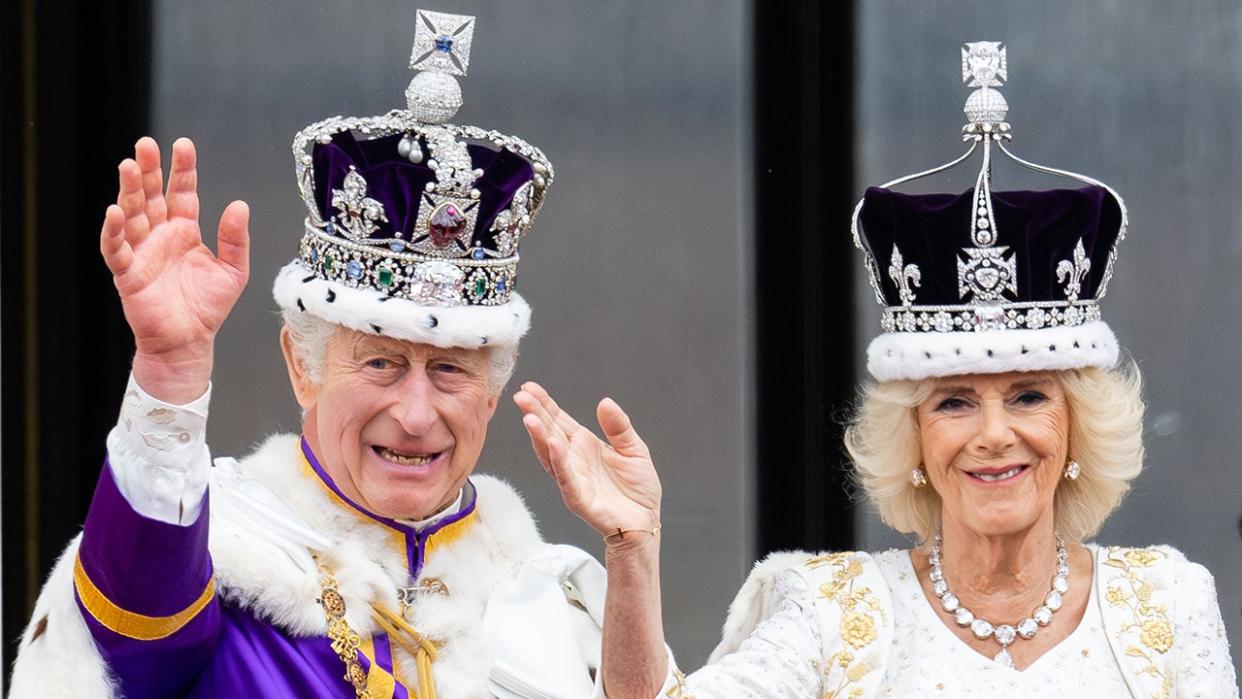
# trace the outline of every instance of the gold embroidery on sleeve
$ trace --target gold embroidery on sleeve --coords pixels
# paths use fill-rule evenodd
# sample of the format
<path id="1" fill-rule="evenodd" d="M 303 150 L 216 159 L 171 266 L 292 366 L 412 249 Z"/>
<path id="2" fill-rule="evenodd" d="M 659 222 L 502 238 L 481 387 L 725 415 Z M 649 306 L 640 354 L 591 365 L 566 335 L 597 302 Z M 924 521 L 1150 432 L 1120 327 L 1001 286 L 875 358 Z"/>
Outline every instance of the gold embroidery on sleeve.
<path id="1" fill-rule="evenodd" d="M 1160 658 L 1171 650 L 1175 642 L 1172 623 L 1169 618 L 1167 606 L 1163 604 L 1152 604 L 1153 581 L 1145 575 L 1145 570 L 1168 555 L 1155 549 L 1139 549 L 1108 546 L 1103 564 L 1118 571 L 1106 581 L 1105 594 L 1106 603 L 1129 613 L 1130 619 L 1118 628 L 1116 636 L 1125 649 L 1125 655 L 1147 662 L 1139 671 L 1161 679 L 1161 690 L 1155 697 L 1162 699 L 1168 697 L 1172 687 L 1172 677 L 1166 665 L 1168 659 Z"/>
<path id="2" fill-rule="evenodd" d="M 864 695 L 864 688 L 857 684 L 868 674 L 877 669 L 879 664 L 872 653 L 862 656 L 855 655 L 877 641 L 879 625 L 886 622 L 887 614 L 880 601 L 869 587 L 855 584 L 863 572 L 862 556 L 855 552 L 839 552 L 809 559 L 804 565 L 811 569 L 833 565 L 832 581 L 822 584 L 819 593 L 828 601 L 836 604 L 842 610 L 838 631 L 847 647 L 827 657 L 824 667 L 824 699 L 836 699 L 842 697 L 857 699 Z"/>

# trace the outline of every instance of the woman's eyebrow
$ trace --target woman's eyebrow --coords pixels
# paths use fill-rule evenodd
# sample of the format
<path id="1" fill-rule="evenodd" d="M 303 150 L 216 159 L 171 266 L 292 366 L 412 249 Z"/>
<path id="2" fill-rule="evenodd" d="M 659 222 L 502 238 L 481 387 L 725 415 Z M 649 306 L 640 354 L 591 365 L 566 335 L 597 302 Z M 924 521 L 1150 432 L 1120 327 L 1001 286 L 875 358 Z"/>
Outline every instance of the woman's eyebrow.
<path id="1" fill-rule="evenodd" d="M 972 394 L 975 392 L 973 388 L 966 386 L 946 386 L 933 390 L 932 395 L 936 396 L 948 394 L 959 394 L 957 393 Z"/>
<path id="2" fill-rule="evenodd" d="M 1052 380 L 1045 378 L 1040 379 L 1032 379 L 1015 382 L 1010 386 L 1010 390 L 1020 390 L 1038 387 L 1043 387 L 1050 384 Z"/>

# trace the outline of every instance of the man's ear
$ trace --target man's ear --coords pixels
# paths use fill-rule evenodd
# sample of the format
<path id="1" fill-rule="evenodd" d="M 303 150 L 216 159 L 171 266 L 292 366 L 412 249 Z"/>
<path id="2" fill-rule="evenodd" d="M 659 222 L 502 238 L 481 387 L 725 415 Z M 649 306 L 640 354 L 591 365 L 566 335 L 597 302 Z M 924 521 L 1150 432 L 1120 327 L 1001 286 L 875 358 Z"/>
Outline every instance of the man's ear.
<path id="1" fill-rule="evenodd" d="M 294 350 L 294 345 L 289 328 L 286 326 L 281 328 L 280 337 L 281 348 L 285 359 L 290 381 L 298 403 L 304 411 L 309 411 L 316 403 L 318 385 L 312 380 L 304 364 Z"/>

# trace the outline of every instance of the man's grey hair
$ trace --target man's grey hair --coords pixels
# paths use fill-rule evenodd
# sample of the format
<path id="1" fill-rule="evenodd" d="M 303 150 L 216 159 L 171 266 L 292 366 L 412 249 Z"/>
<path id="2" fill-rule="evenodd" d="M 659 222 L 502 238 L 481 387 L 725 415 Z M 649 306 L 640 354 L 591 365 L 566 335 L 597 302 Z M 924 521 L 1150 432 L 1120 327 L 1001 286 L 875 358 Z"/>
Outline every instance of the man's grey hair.
<path id="1" fill-rule="evenodd" d="M 302 365 L 310 379 L 316 383 L 322 381 L 324 364 L 329 341 L 341 326 L 311 313 L 291 309 L 282 311 L 284 326 L 289 330 L 294 356 Z M 514 371 L 518 354 L 518 345 L 508 346 L 496 346 L 485 348 L 489 362 L 488 391 L 495 396 L 501 393 Z"/>

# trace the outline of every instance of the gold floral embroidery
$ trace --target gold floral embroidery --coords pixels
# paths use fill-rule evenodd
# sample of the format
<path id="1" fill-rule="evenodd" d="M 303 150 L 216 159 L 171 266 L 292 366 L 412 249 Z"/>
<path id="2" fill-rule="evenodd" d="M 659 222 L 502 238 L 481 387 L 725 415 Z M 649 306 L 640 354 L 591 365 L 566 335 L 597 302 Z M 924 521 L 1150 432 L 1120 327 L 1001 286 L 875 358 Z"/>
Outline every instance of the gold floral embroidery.
<path id="1" fill-rule="evenodd" d="M 1103 564 L 1119 571 L 1106 582 L 1105 601 L 1109 606 L 1129 611 L 1130 620 L 1118 626 L 1117 639 L 1125 644 L 1129 634 L 1131 643 L 1124 648 L 1127 656 L 1145 661 L 1138 671 L 1160 679 L 1161 687 L 1156 699 L 1165 699 L 1171 690 L 1172 678 L 1166 667 L 1162 669 L 1165 659 L 1160 658 L 1171 650 L 1175 642 L 1173 627 L 1169 619 L 1167 605 L 1153 603 L 1154 587 L 1151 580 L 1143 578 L 1144 570 L 1168 556 L 1159 550 L 1110 547 L 1105 550 L 1106 557 Z M 1132 642 L 1137 631 L 1137 645 Z"/>
<path id="2" fill-rule="evenodd" d="M 841 638 L 848 647 L 827 658 L 824 667 L 824 699 L 857 698 L 864 696 L 864 688 L 857 683 L 878 667 L 872 656 L 859 657 L 852 651 L 860 651 L 875 642 L 879 636 L 877 614 L 880 623 L 886 622 L 887 616 L 880 601 L 869 587 L 857 584 L 864 571 L 862 555 L 855 552 L 839 552 L 809 559 L 804 565 L 810 569 L 833 566 L 832 579 L 820 586 L 820 593 L 825 599 L 838 605 L 843 610 L 838 629 Z"/>
<path id="3" fill-rule="evenodd" d="M 849 612 L 844 616 L 840 625 L 841 636 L 847 643 L 856 649 L 864 648 L 877 638 L 874 620 L 869 616 L 860 612 Z"/>

